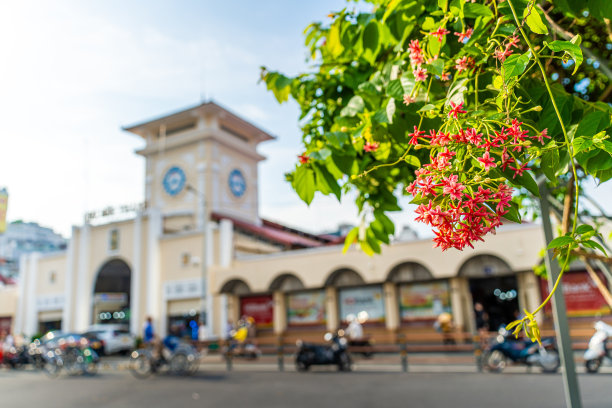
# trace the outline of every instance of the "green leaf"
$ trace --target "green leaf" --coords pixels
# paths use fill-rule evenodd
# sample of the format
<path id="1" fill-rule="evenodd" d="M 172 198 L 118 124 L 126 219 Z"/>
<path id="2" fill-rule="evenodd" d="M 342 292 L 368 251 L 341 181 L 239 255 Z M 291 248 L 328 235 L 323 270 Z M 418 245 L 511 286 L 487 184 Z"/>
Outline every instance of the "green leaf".
<path id="1" fill-rule="evenodd" d="M 502 76 L 496 75 L 493 81 L 493 86 L 497 89 L 499 90 L 502 89 L 504 82 L 504 80 Z"/>
<path id="2" fill-rule="evenodd" d="M 317 163 L 313 163 L 316 175 L 316 183 L 318 187 L 324 187 L 323 189 L 319 188 L 323 192 L 326 190 L 334 194 L 339 201 L 341 197 L 341 190 L 336 180 L 333 176 L 327 169 L 327 168 Z"/>
<path id="3" fill-rule="evenodd" d="M 327 134 L 326 135 L 327 139 L 329 143 L 338 148 L 343 148 L 344 144 L 348 142 L 349 138 L 348 134 L 344 132 L 332 132 Z"/>
<path id="4" fill-rule="evenodd" d="M 524 12 L 523 17 L 527 16 L 525 20 L 531 31 L 537 34 L 548 34 L 548 30 L 547 26 L 543 23 L 542 19 L 535 5 L 532 5 L 531 8 L 526 8 Z"/>
<path id="5" fill-rule="evenodd" d="M 585 137 L 576 137 L 572 142 L 574 154 L 575 155 L 592 147 L 593 143 L 592 139 Z"/>
<path id="6" fill-rule="evenodd" d="M 575 133 L 575 137 L 585 136 L 590 139 L 599 132 L 604 129 L 608 127 L 610 122 L 609 119 L 610 115 L 608 112 L 598 111 L 594 111 L 589 113 L 581 119 L 579 123 Z"/>
<path id="7" fill-rule="evenodd" d="M 377 56 L 380 49 L 380 36 L 379 23 L 375 20 L 371 20 L 367 25 L 364 30 L 362 40 L 363 52 L 363 56 L 370 64 L 374 64 Z"/>
<path id="8" fill-rule="evenodd" d="M 326 40 L 326 48 L 333 58 L 337 58 L 341 54 L 344 49 L 341 42 L 340 37 L 340 25 L 343 20 L 337 19 L 335 23 L 330 28 L 328 36 Z"/>
<path id="9" fill-rule="evenodd" d="M 550 244 L 547 247 L 547 249 L 552 249 L 562 247 L 575 243 L 575 241 L 573 237 L 567 236 L 561 236 L 552 240 Z"/>
<path id="10" fill-rule="evenodd" d="M 362 97 L 357 95 L 351 98 L 346 106 L 341 110 L 340 115 L 345 116 L 353 117 L 358 113 L 363 112 L 365 105 Z"/>
<path id="11" fill-rule="evenodd" d="M 425 105 L 416 112 L 423 112 L 430 111 L 434 109 L 435 109 L 435 105 L 431 104 L 427 104 Z"/>
<path id="12" fill-rule="evenodd" d="M 581 235 L 594 230 L 592 226 L 588 225 L 581 225 L 576 228 L 576 234 Z"/>
<path id="13" fill-rule="evenodd" d="M 313 200 L 316 188 L 315 182 L 315 178 L 313 170 L 306 166 L 299 166 L 294 173 L 293 184 L 294 189 L 302 200 L 309 205 Z"/>
<path id="14" fill-rule="evenodd" d="M 575 67 L 572 75 L 576 73 L 579 67 L 583 61 L 583 55 L 580 46 L 577 45 L 569 41 L 562 41 L 558 40 L 550 43 L 544 42 L 545 45 L 549 47 L 552 51 L 559 52 L 563 51 L 569 55 L 575 62 Z"/>
<path id="15" fill-rule="evenodd" d="M 404 159 L 408 164 L 415 167 L 416 168 L 420 168 L 421 166 L 420 160 L 415 156 L 411 155 L 407 155 Z"/>
<path id="16" fill-rule="evenodd" d="M 427 64 L 429 67 L 428 71 L 436 75 L 442 75 L 444 70 L 444 61 L 441 59 L 437 59 L 431 62 L 432 63 Z"/>
<path id="17" fill-rule="evenodd" d="M 510 206 L 507 213 L 503 215 L 503 219 L 504 218 L 508 220 L 519 224 L 522 222 L 521 219 L 519 210 L 519 206 L 515 202 L 511 201 Z"/>
<path id="18" fill-rule="evenodd" d="M 594 249 L 598 249 L 604 254 L 607 256 L 607 254 L 603 246 L 599 243 L 593 240 L 591 240 L 587 241 L 581 242 L 581 244 L 589 248 Z"/>
<path id="19" fill-rule="evenodd" d="M 528 51 L 521 55 L 517 54 L 509 56 L 503 64 L 504 72 L 504 80 L 507 81 L 512 77 L 521 75 L 525 70 L 529 62 L 530 56 L 530 51 Z"/>
<path id="20" fill-rule="evenodd" d="M 542 157 L 541 164 L 541 168 L 547 178 L 551 181 L 556 181 L 556 174 L 559 168 L 559 154 L 558 150 L 554 149 L 545 152 Z"/>
<path id="21" fill-rule="evenodd" d="M 482 4 L 474 3 L 468 3 L 464 5 L 463 11 L 465 18 L 476 18 L 480 16 L 487 16 L 492 17 L 493 13 L 488 7 Z"/>
<path id="22" fill-rule="evenodd" d="M 359 230 L 359 227 L 355 227 L 350 230 L 345 239 L 345 241 L 342 253 L 345 254 L 348 250 L 351 245 L 356 242 Z"/>

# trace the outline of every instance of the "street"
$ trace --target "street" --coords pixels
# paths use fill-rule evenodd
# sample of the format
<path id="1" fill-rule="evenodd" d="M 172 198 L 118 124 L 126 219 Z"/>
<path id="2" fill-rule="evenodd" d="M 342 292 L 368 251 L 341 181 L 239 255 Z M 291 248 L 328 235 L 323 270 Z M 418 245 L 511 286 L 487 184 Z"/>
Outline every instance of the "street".
<path id="1" fill-rule="evenodd" d="M 145 380 L 135 379 L 128 371 L 104 370 L 94 377 L 69 377 L 64 374 L 52 380 L 40 372 L 0 370 L 0 392 L 3 408 L 43 406 L 47 408 L 82 407 L 95 408 L 136 407 L 280 407 L 302 408 L 347 407 L 522 407 L 565 407 L 561 375 L 528 374 L 515 372 L 499 374 L 460 373 L 415 373 L 361 372 L 341 373 L 326 369 L 305 373 L 289 372 L 241 371 L 200 370 L 194 377 L 154 376 Z M 596 375 L 579 374 L 584 408 L 610 407 L 609 383 L 612 378 L 610 374 L 601 373 Z"/>

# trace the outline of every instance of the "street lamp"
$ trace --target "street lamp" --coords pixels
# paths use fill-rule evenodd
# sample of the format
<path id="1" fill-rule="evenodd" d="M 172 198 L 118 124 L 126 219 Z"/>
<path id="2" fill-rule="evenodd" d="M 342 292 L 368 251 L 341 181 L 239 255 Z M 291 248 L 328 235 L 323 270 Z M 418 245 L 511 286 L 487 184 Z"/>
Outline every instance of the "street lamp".
<path id="1" fill-rule="evenodd" d="M 208 298 L 208 268 L 207 261 L 208 225 L 209 217 L 206 203 L 205 194 L 194 188 L 191 184 L 187 184 L 186 189 L 199 196 L 202 202 L 202 211 L 203 215 L 202 222 L 202 244 L 201 267 L 201 295 L 200 299 L 201 303 L 200 308 L 200 321 L 201 325 L 206 325 L 206 330 L 207 336 L 211 337 L 212 331 L 211 316 L 209 316 L 211 310 L 208 310 L 207 304 Z"/>

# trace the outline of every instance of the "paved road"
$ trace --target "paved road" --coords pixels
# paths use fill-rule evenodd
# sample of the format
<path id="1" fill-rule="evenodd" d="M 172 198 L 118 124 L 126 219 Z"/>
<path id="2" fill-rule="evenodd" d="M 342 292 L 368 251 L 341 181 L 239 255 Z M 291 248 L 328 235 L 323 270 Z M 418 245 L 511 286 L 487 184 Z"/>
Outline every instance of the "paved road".
<path id="1" fill-rule="evenodd" d="M 94 377 L 60 377 L 53 380 L 38 372 L 15 372 L 0 370 L 0 406 L 4 408 L 37 407 L 53 408 L 76 407 L 100 408 L 139 407 L 147 408 L 164 407 L 178 408 L 187 407 L 280 407 L 284 408 L 365 407 L 496 407 L 557 408 L 565 406 L 560 375 L 506 373 L 497 375 L 472 373 L 451 374 L 445 373 L 389 373 L 361 372 L 343 373 L 327 370 L 304 373 L 200 371 L 195 377 L 181 378 L 166 375 L 138 381 L 125 371 L 104 371 Z M 608 374 L 579 375 L 585 408 L 612 407 L 612 376 Z"/>

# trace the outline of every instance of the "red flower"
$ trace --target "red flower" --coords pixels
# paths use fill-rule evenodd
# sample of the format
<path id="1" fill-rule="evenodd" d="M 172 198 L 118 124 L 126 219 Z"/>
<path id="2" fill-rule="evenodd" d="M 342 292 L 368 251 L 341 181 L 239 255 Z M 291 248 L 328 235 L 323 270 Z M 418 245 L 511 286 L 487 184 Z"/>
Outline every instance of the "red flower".
<path id="1" fill-rule="evenodd" d="M 514 172 L 513 179 L 517 176 L 522 176 L 524 171 L 528 170 L 532 170 L 531 169 L 527 167 L 527 163 L 523 163 L 522 165 L 515 167 L 517 168 L 511 167 L 509 168 L 515 171 Z"/>
<path id="2" fill-rule="evenodd" d="M 448 81 L 450 79 L 450 75 L 447 73 L 443 73 L 440 75 L 440 79 L 443 81 Z"/>
<path id="3" fill-rule="evenodd" d="M 412 103 L 416 102 L 416 99 L 411 96 L 407 94 L 406 94 L 404 95 L 403 96 L 403 103 L 407 106 Z"/>
<path id="4" fill-rule="evenodd" d="M 463 102 L 462 102 L 457 105 L 455 105 L 455 103 L 451 101 L 450 103 L 451 109 L 448 114 L 448 118 L 453 117 L 458 120 L 458 114 L 463 114 L 468 112 L 464 110 L 462 110 L 463 106 Z"/>
<path id="5" fill-rule="evenodd" d="M 435 31 L 428 34 L 435 37 L 437 37 L 439 42 L 442 42 L 443 36 L 451 32 L 447 30 L 443 27 L 440 27 Z"/>
<path id="6" fill-rule="evenodd" d="M 427 73 L 426 69 L 419 67 L 413 71 L 413 73 L 415 77 L 415 81 L 425 81 L 427 77 Z"/>
<path id="7" fill-rule="evenodd" d="M 544 138 L 548 138 L 548 139 L 552 138 L 547 134 L 547 128 L 541 131 L 541 132 L 534 136 L 532 136 L 533 139 L 537 139 L 541 144 L 544 144 L 545 143 Z"/>
<path id="8" fill-rule="evenodd" d="M 304 152 L 302 155 L 298 155 L 298 158 L 301 164 L 305 164 L 309 162 L 310 161 L 310 157 L 306 156 L 306 155 Z"/>
<path id="9" fill-rule="evenodd" d="M 377 150 L 379 146 L 379 143 L 377 142 L 366 142 L 364 146 L 364 151 L 368 152 L 372 152 Z"/>
<path id="10" fill-rule="evenodd" d="M 465 32 L 459 33 L 460 32 L 455 32 L 454 35 L 458 36 L 458 42 L 463 43 L 465 39 L 469 40 L 469 39 L 473 33 L 473 29 L 472 28 L 468 28 Z"/>
<path id="11" fill-rule="evenodd" d="M 410 139 L 409 144 L 416 145 L 418 144 L 418 137 L 426 133 L 423 131 L 419 131 L 417 127 L 418 126 L 414 126 L 414 132 L 408 135 L 408 136 L 412 138 Z"/>
<path id="12" fill-rule="evenodd" d="M 461 73 L 463 71 L 467 70 L 472 67 L 472 66 L 474 62 L 472 58 L 467 56 L 465 56 L 459 59 L 456 59 L 456 63 L 455 67 L 457 71 L 457 73 Z"/>
<path id="13" fill-rule="evenodd" d="M 494 52 L 493 56 L 499 60 L 499 61 L 504 62 L 508 56 L 510 56 L 513 52 L 513 51 L 509 49 L 511 48 L 507 46 L 502 50 L 498 49 Z"/>
<path id="14" fill-rule="evenodd" d="M 492 158 L 491 158 L 489 153 L 487 150 L 482 157 L 483 158 L 477 158 L 478 161 L 484 166 L 485 172 L 488 172 L 490 168 L 494 168 L 497 167 L 496 161 Z"/>
<path id="15" fill-rule="evenodd" d="M 513 46 L 515 47 L 519 44 L 519 40 L 518 36 L 511 36 L 507 38 L 507 42 L 508 40 L 506 47 L 509 48 Z"/>

